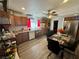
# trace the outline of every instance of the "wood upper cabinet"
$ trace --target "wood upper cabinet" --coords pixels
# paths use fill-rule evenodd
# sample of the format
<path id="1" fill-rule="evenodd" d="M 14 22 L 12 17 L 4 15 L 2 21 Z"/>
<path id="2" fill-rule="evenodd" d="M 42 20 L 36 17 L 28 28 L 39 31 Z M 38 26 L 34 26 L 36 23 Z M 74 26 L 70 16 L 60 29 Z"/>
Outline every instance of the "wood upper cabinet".
<path id="1" fill-rule="evenodd" d="M 8 12 L 2 11 L 0 9 L 0 17 L 4 17 L 8 18 L 9 16 Z"/>
<path id="2" fill-rule="evenodd" d="M 8 13 L 5 12 L 0 10 L 0 24 L 10 24 L 9 17 Z"/>
<path id="3" fill-rule="evenodd" d="M 9 15 L 10 24 L 13 26 L 15 26 L 14 16 L 13 15 Z"/>
<path id="4" fill-rule="evenodd" d="M 21 21 L 21 17 L 15 16 L 14 17 L 14 21 L 16 26 L 21 26 L 22 25 Z"/>
<path id="5" fill-rule="evenodd" d="M 17 16 L 13 14 L 13 15 L 8 12 L 8 13 L 0 10 L 0 24 L 10 24 L 14 26 L 26 26 L 27 24 L 27 19 L 29 18 L 25 17 Z"/>
<path id="6" fill-rule="evenodd" d="M 22 26 L 26 26 L 27 24 L 27 17 L 21 17 L 22 22 Z"/>
<path id="7" fill-rule="evenodd" d="M 20 26 L 21 25 L 21 21 L 20 17 L 13 15 L 9 15 L 9 19 L 12 26 Z"/>
<path id="8" fill-rule="evenodd" d="M 27 19 L 29 18 L 25 17 L 18 16 L 11 14 L 7 15 L 5 12 L 1 12 L 0 10 L 0 24 L 11 24 L 13 26 L 26 26 L 27 24 Z"/>
<path id="9" fill-rule="evenodd" d="M 29 18 L 25 17 L 18 16 L 12 15 L 10 15 L 10 21 L 11 25 L 20 26 L 26 26 L 27 24 L 27 19 Z"/>

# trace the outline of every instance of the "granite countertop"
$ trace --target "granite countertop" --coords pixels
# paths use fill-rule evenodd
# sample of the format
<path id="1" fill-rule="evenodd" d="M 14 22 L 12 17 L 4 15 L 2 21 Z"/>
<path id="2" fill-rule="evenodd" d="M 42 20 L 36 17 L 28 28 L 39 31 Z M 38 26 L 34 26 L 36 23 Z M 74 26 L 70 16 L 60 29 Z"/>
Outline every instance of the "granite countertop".
<path id="1" fill-rule="evenodd" d="M 21 31 L 17 31 L 13 33 L 16 35 L 17 35 L 21 33 L 30 32 L 34 32 L 36 30 L 31 31 L 33 30 L 28 31 L 25 30 Z"/>

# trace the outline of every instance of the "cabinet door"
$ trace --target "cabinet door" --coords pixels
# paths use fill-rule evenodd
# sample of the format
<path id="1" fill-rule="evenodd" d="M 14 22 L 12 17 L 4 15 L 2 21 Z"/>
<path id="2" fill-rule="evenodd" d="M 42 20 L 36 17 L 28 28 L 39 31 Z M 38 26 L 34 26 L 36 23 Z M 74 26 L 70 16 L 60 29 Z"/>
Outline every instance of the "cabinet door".
<path id="1" fill-rule="evenodd" d="M 0 24 L 10 24 L 10 22 L 9 18 L 5 17 L 0 17 Z"/>
<path id="2" fill-rule="evenodd" d="M 9 16 L 8 13 L 5 12 L 0 10 L 0 24 L 10 24 L 8 16 Z"/>
<path id="3" fill-rule="evenodd" d="M 8 18 L 9 17 L 8 13 L 4 12 L 6 11 L 1 11 L 0 9 L 0 17 L 4 17 Z"/>
<path id="4" fill-rule="evenodd" d="M 17 36 L 16 34 L 16 40 L 18 45 L 22 43 L 22 38 L 23 40 L 22 34 L 18 34 Z"/>
<path id="5" fill-rule="evenodd" d="M 27 24 L 27 17 L 23 17 L 21 18 L 22 20 L 22 26 L 26 26 Z"/>
<path id="6" fill-rule="evenodd" d="M 39 31 L 35 31 L 35 38 L 38 38 L 39 36 Z"/>
<path id="7" fill-rule="evenodd" d="M 23 37 L 22 42 L 25 42 L 29 40 L 29 33 L 27 32 L 23 33 L 22 34 L 22 39 Z"/>
<path id="8" fill-rule="evenodd" d="M 10 24 L 13 26 L 15 26 L 14 17 L 15 16 L 11 15 L 9 16 L 10 22 Z"/>
<path id="9" fill-rule="evenodd" d="M 21 26 L 21 18 L 17 16 L 14 16 L 14 21 L 16 26 Z"/>

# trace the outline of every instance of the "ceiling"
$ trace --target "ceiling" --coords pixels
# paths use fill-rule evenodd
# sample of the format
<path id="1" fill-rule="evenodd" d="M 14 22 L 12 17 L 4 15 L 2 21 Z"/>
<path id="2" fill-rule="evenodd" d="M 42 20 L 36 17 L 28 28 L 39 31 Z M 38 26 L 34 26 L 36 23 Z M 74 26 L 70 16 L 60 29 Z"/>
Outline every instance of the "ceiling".
<path id="1" fill-rule="evenodd" d="M 59 15 L 67 15 L 67 13 L 71 12 L 72 9 L 74 9 L 74 11 L 78 11 L 79 10 L 79 6 L 78 6 L 79 5 L 79 0 L 70 0 L 67 3 L 64 3 L 64 4 L 62 3 L 63 2 L 63 0 L 8 0 L 8 7 L 9 9 L 12 9 L 17 11 L 19 11 L 25 14 L 32 14 L 33 16 L 35 16 L 35 17 L 41 17 L 46 15 L 43 14 L 43 12 L 47 12 L 47 10 L 52 9 L 56 10 Z M 22 10 L 22 7 L 24 7 L 25 8 L 25 10 Z M 74 12 L 74 13 L 78 13 L 78 12 Z M 67 10 L 70 10 L 70 11 L 67 11 Z M 76 10 L 75 7 L 76 7 Z M 69 13 L 72 14 L 72 13 Z M 76 7 L 77 6 L 77 7 Z M 71 10 L 70 9 L 71 9 Z M 73 12 L 73 11 L 72 11 Z"/>

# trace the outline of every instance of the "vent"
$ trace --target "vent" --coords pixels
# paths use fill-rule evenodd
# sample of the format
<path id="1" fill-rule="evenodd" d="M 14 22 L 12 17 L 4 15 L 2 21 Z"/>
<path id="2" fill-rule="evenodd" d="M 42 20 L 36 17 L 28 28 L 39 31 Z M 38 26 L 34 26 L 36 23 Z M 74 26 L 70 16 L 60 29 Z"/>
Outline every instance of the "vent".
<path id="1" fill-rule="evenodd" d="M 26 14 L 26 16 L 32 16 L 32 14 Z"/>

